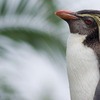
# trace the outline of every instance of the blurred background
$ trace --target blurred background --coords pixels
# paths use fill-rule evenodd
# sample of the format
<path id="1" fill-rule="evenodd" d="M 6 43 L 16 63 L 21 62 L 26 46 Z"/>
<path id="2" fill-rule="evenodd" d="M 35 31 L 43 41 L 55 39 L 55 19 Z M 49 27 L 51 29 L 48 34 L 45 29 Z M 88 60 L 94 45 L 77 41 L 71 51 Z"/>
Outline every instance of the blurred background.
<path id="1" fill-rule="evenodd" d="M 56 10 L 65 10 L 76 11 L 84 9 L 96 9 L 100 10 L 100 1 L 94 0 L 76 0 L 78 1 L 72 0 L 0 0 L 0 100 L 70 100 L 69 88 L 66 67 L 66 45 L 67 37 L 69 32 L 68 25 L 54 14 Z"/>

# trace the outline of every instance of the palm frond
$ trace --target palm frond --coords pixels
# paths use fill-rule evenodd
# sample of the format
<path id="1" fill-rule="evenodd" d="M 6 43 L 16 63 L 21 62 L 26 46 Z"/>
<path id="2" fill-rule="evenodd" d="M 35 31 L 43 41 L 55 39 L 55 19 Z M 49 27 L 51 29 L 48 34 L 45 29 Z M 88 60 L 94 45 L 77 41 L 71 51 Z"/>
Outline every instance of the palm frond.
<path id="1" fill-rule="evenodd" d="M 15 99 L 16 100 L 26 100 L 22 98 L 20 97 L 22 96 L 17 96 L 18 94 L 17 92 L 12 86 L 7 83 L 9 82 L 7 82 L 2 78 L 0 78 L 0 100 L 13 100 L 14 97 Z M 19 95 L 20 95 L 21 94 L 19 94 Z"/>
<path id="2" fill-rule="evenodd" d="M 10 38 L 18 42 L 24 41 L 24 42 L 28 43 L 35 48 L 40 51 L 43 50 L 47 52 L 48 53 L 49 53 L 47 48 L 46 47 L 46 46 L 50 46 L 48 47 L 51 48 L 55 51 L 53 52 L 57 52 L 56 50 L 58 49 L 61 54 L 62 52 L 63 57 L 65 54 L 65 52 L 66 48 L 62 41 L 58 39 L 59 38 L 53 36 L 49 34 L 46 34 L 46 33 L 39 30 L 35 30 L 34 28 L 34 30 L 30 29 L 26 28 L 28 29 L 22 28 L 15 28 L 17 29 L 13 28 L 5 28 L 0 30 L 0 35 L 2 35 Z"/>
<path id="3" fill-rule="evenodd" d="M 20 14 L 18 15 L 23 14 L 23 11 L 25 11 L 25 7 L 26 7 L 29 1 L 30 0 L 20 0 L 19 4 L 16 10 L 15 14 Z"/>
<path id="4" fill-rule="evenodd" d="M 0 16 L 4 16 L 7 12 L 7 0 L 3 0 L 2 3 L 1 7 L 0 8 Z"/>
<path id="5" fill-rule="evenodd" d="M 34 0 L 18 0 L 18 2 L 16 1 L 18 5 L 16 7 L 14 3 L 10 5 L 11 4 L 7 2 L 9 2 L 12 0 L 3 0 L 1 1 L 0 10 L 0 37 L 6 37 L 11 39 L 19 43 L 23 42 L 28 44 L 32 46 L 37 52 L 45 52 L 45 54 L 49 55 L 50 59 L 51 60 L 55 62 L 56 61 L 59 65 L 61 64 L 60 60 L 65 61 L 65 55 L 66 47 L 61 39 L 56 35 L 53 34 L 56 34 L 57 30 L 61 24 L 57 24 L 61 22 L 62 21 L 58 18 L 56 16 L 54 13 L 58 8 L 55 4 L 54 0 L 37 0 L 33 3 Z M 1 87 L 0 94 L 2 90 L 2 97 L 6 97 L 4 99 L 0 98 L 0 100 L 13 100 L 13 98 L 15 98 L 15 100 L 23 100 L 16 90 L 6 82 L 1 80 L 0 83 L 0 89 Z M 4 57 L 5 53 L 7 53 L 7 49 L 2 45 L 0 45 L 0 58 Z M 51 99 L 49 96 L 49 94 L 45 94 L 47 95 L 42 98 L 45 99 L 45 100 L 50 98 Z M 19 96 L 17 98 L 16 94 L 16 92 Z M 61 55 L 62 57 L 63 58 L 59 59 Z M 6 96 L 11 95 L 8 97 Z M 1 75 L 0 75 L 1 77 L 3 76 Z M 13 97 L 9 97 L 12 96 L 14 96 Z"/>

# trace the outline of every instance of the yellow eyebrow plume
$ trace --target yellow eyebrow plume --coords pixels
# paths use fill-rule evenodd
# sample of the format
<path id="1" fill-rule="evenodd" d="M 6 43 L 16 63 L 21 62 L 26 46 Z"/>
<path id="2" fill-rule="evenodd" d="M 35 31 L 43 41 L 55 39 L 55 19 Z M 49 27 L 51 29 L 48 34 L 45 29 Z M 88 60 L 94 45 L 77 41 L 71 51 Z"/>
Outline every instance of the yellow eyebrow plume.
<path id="1" fill-rule="evenodd" d="M 79 16 L 86 17 L 84 16 L 89 17 L 91 17 L 97 22 L 99 34 L 99 42 L 100 40 L 100 15 L 98 14 L 78 14 Z"/>

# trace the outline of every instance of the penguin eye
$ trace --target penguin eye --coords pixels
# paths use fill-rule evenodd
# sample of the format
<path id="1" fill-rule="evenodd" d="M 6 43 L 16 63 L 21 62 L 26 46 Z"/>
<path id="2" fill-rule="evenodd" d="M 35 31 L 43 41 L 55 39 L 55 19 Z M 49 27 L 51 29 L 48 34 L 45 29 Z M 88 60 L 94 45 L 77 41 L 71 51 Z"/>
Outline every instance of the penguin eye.
<path id="1" fill-rule="evenodd" d="M 84 22 L 88 25 L 92 24 L 92 21 L 91 20 L 87 20 Z"/>
<path id="2" fill-rule="evenodd" d="M 90 17 L 84 17 L 84 21 L 87 25 L 91 25 L 95 23 L 94 19 Z"/>
<path id="3" fill-rule="evenodd" d="M 84 22 L 87 26 L 88 27 L 93 27 L 97 26 L 97 24 L 95 20 L 93 18 L 89 17 L 83 17 Z"/>

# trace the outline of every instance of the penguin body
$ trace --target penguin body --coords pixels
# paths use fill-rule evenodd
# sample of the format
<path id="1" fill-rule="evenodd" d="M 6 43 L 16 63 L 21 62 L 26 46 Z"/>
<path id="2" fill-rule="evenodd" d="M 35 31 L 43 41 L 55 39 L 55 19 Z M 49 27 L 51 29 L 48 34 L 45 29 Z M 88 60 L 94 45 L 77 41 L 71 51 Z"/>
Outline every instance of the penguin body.
<path id="1" fill-rule="evenodd" d="M 69 82 L 70 88 L 71 100 L 100 100 L 100 82 L 99 78 L 100 78 L 99 72 L 100 64 L 100 11 L 94 10 L 84 10 L 76 12 L 64 11 L 57 11 L 56 14 L 58 16 L 67 22 L 69 26 L 70 32 L 67 42 L 67 66 Z"/>
<path id="2" fill-rule="evenodd" d="M 97 84 L 98 84 L 99 78 L 98 61 L 96 56 L 94 52 L 91 48 L 84 45 L 83 42 L 85 40 L 86 36 L 77 34 L 73 34 L 71 33 L 68 38 L 67 45 L 67 68 L 69 80 L 71 96 L 71 100 L 93 100 L 93 99 L 95 92 Z"/>

